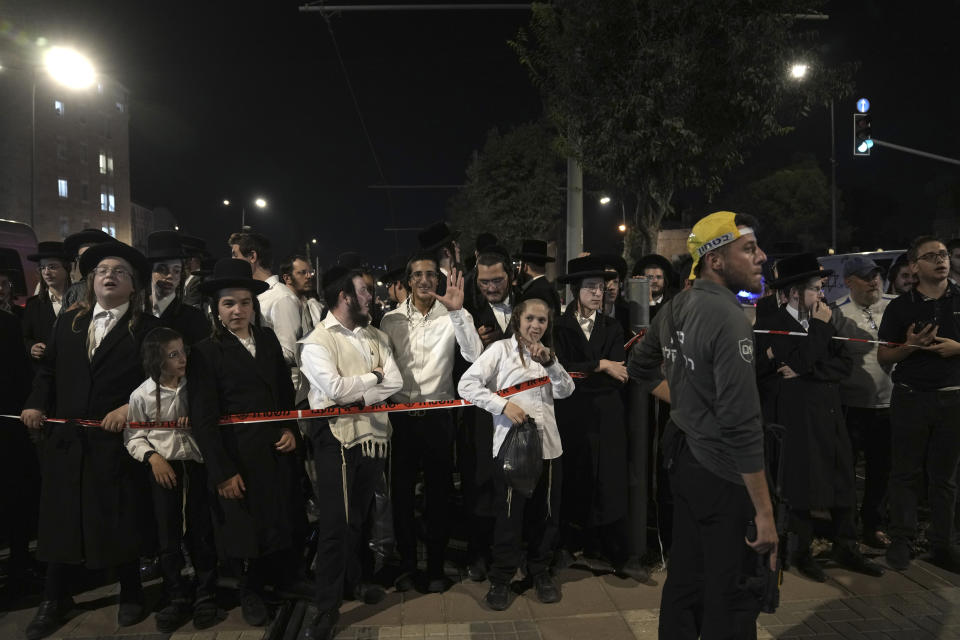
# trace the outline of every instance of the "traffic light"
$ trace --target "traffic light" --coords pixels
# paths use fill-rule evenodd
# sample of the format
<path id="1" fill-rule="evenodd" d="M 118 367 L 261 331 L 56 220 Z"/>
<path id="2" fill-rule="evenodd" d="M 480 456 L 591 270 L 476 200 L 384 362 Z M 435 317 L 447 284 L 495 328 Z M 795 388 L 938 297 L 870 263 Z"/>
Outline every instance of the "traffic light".
<path id="1" fill-rule="evenodd" d="M 872 147 L 874 143 L 872 137 L 872 115 L 865 113 L 856 113 L 854 116 L 854 147 L 853 152 L 854 156 L 869 156 Z"/>

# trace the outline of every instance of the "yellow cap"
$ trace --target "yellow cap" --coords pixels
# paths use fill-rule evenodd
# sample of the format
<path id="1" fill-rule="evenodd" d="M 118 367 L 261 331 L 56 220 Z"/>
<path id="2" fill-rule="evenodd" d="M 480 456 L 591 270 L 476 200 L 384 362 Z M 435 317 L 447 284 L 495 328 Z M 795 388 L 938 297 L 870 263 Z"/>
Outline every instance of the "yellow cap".
<path id="1" fill-rule="evenodd" d="M 694 270 L 700 259 L 709 252 L 734 241 L 744 235 L 754 233 L 753 229 L 749 227 L 738 228 L 735 221 L 737 213 L 727 211 L 718 211 L 703 218 L 694 225 L 687 240 L 687 248 L 693 260 L 689 279 L 695 279 Z"/>

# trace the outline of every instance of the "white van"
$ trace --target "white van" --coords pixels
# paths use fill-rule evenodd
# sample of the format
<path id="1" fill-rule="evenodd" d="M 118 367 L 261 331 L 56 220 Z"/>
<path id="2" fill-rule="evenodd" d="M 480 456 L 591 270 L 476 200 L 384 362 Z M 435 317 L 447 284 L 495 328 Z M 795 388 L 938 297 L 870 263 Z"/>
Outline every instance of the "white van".
<path id="1" fill-rule="evenodd" d="M 890 268 L 901 255 L 905 254 L 906 250 L 895 250 L 841 254 L 818 257 L 819 262 L 823 268 L 833 270 L 834 274 L 826 279 L 824 285 L 824 297 L 830 303 L 847 296 L 849 291 L 844 282 L 843 275 L 843 264 L 853 256 L 865 256 L 871 258 L 883 269 L 884 284 L 883 288 L 885 292 L 889 283 L 886 278 Z"/>
<path id="2" fill-rule="evenodd" d="M 34 231 L 28 224 L 10 220 L 0 219 L 0 269 L 9 273 L 13 284 L 14 302 L 20 305 L 24 305 L 27 298 L 33 295 L 39 283 L 39 275 L 36 264 L 28 260 L 27 256 L 37 252 L 37 241 Z"/>

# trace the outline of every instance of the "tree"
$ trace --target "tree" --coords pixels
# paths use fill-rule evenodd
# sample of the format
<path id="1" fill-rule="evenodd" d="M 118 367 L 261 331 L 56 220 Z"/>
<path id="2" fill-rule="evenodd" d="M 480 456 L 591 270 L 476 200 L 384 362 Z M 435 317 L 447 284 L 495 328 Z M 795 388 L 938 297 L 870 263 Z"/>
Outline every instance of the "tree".
<path id="1" fill-rule="evenodd" d="M 580 159 L 585 171 L 610 184 L 634 221 L 625 242 L 627 256 L 634 259 L 654 247 L 661 220 L 673 211 L 673 196 L 678 189 L 703 188 L 709 198 L 718 191 L 725 173 L 742 164 L 750 148 L 766 138 L 789 132 L 789 123 L 832 95 L 846 95 L 845 86 L 837 79 L 849 74 L 849 65 L 834 72 L 814 68 L 803 87 L 790 87 L 787 75 L 790 61 L 805 60 L 812 65 L 812 34 L 797 30 L 797 15 L 810 13 L 822 0 L 714 0 L 705 3 L 698 0 L 556 0 L 550 4 L 535 4 L 529 30 L 521 30 L 512 45 L 541 93 L 549 120 L 558 128 L 563 153 Z"/>
<path id="2" fill-rule="evenodd" d="M 474 239 L 480 232 L 493 232 L 508 250 L 516 251 L 523 237 L 546 238 L 553 236 L 564 210 L 565 194 L 564 158 L 557 152 L 555 132 L 544 123 L 538 122 L 520 126 L 502 135 L 496 128 L 488 132 L 482 151 L 476 155 L 467 168 L 465 187 L 450 202 L 451 223 L 462 233 L 462 246 L 467 251 L 471 251 Z"/>

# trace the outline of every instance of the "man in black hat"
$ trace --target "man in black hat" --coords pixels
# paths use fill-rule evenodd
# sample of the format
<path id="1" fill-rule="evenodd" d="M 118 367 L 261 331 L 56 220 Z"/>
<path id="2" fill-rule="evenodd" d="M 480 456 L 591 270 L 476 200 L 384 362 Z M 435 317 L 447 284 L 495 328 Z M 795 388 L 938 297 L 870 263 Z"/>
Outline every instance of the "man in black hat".
<path id="1" fill-rule="evenodd" d="M 41 277 L 40 292 L 27 300 L 22 321 L 23 337 L 31 358 L 37 362 L 42 356 L 56 320 L 63 309 L 63 298 L 70 283 L 69 272 L 71 261 L 65 251 L 61 242 L 40 242 L 38 248 L 38 253 L 27 256 L 30 261 L 37 262 Z"/>
<path id="2" fill-rule="evenodd" d="M 843 416 L 839 383 L 852 374 L 853 360 L 844 342 L 833 339 L 838 333 L 830 308 L 822 298 L 822 280 L 834 272 L 822 269 L 814 254 L 799 254 L 778 261 L 778 278 L 768 284 L 784 294 L 787 304 L 774 313 L 761 316 L 755 325 L 757 329 L 805 333 L 807 337 L 784 335 L 759 335 L 756 341 L 757 373 L 763 395 L 765 420 L 785 427 L 782 462 L 783 496 L 791 508 L 791 527 L 797 536 L 796 552 L 790 563 L 802 574 L 815 581 L 824 582 L 827 575 L 811 555 L 814 527 L 811 510 L 830 509 L 834 540 L 832 557 L 837 563 L 858 572 L 878 578 L 884 571 L 860 553 L 854 515 L 856 500 L 853 460 L 850 441 Z"/>
<path id="3" fill-rule="evenodd" d="M 316 575 L 317 585 L 317 615 L 309 624 L 305 637 L 309 640 L 326 640 L 331 637 L 345 593 L 369 604 L 380 602 L 386 595 L 381 587 L 371 584 L 374 565 L 372 554 L 364 534 L 368 524 L 377 483 L 382 476 L 390 442 L 391 428 L 387 413 L 380 413 L 310 421 L 306 428 L 306 435 L 312 443 L 316 497 L 321 508 L 317 526 L 318 538 Z M 302 375 L 309 383 L 308 398 L 311 410 L 359 404 L 370 406 L 381 403 L 402 387 L 402 379 L 386 334 L 370 325 L 369 307 L 370 295 L 360 270 L 335 266 L 323 274 L 323 295 L 330 311 L 321 324 L 299 342 Z"/>
<path id="4" fill-rule="evenodd" d="M 672 298 L 676 293 L 676 274 L 670 261 L 665 257 L 659 254 L 649 254 L 640 258 L 634 266 L 632 277 L 646 277 L 649 283 L 650 301 L 650 320 L 652 321 L 656 314 L 665 302 Z"/>
<path id="5" fill-rule="evenodd" d="M 194 307 L 201 308 L 202 300 L 199 287 L 203 279 L 202 268 L 202 261 L 205 255 L 210 255 L 206 252 L 204 239 L 181 234 L 181 242 L 185 251 L 184 270 L 187 276 L 184 282 L 183 302 Z"/>
<path id="6" fill-rule="evenodd" d="M 71 589 L 78 568 L 102 569 L 115 567 L 120 583 L 118 625 L 130 626 L 145 616 L 143 593 L 139 575 L 140 534 L 139 517 L 143 508 L 143 469 L 127 454 L 121 433 L 126 422 L 129 395 L 145 378 L 139 353 L 144 335 L 159 323 L 144 311 L 145 288 L 149 280 L 149 263 L 136 249 L 115 241 L 92 246 L 80 257 L 79 268 L 88 285 L 86 298 L 80 307 L 64 312 L 47 347 L 21 419 L 31 429 L 45 428 L 46 437 L 42 455 L 43 478 L 40 505 L 38 558 L 48 563 L 43 600 L 25 635 L 31 640 L 36 640 L 55 632 L 72 606 Z M 47 415 L 68 420 L 88 419 L 101 421 L 101 428 L 90 428 L 71 422 L 63 424 L 45 423 Z"/>
<path id="7" fill-rule="evenodd" d="M 555 258 L 547 254 L 547 243 L 541 240 L 523 239 L 521 246 L 521 250 L 515 257 L 520 260 L 519 278 L 520 286 L 518 301 L 535 298 L 545 300 L 554 312 L 555 317 L 559 317 L 561 305 L 559 295 L 553 283 L 545 278 L 545 267 L 548 262 L 555 262 Z"/>
<path id="8" fill-rule="evenodd" d="M 158 318 L 163 326 L 176 330 L 182 335 L 185 344 L 192 345 L 209 336 L 211 331 L 210 326 L 204 314 L 198 309 L 183 302 L 183 262 L 184 254 L 179 235 L 174 231 L 157 231 L 150 234 L 147 239 L 147 259 L 152 268 L 152 279 L 149 304 L 153 316 Z"/>
<path id="9" fill-rule="evenodd" d="M 90 247 L 100 243 L 114 241 L 110 235 L 98 229 L 86 229 L 66 237 L 64 241 L 64 251 L 78 266 L 80 257 Z M 86 298 L 86 279 L 81 277 L 69 287 L 63 299 L 63 307 L 69 309 Z"/>
<path id="10" fill-rule="evenodd" d="M 409 294 L 404 278 L 406 268 L 407 256 L 398 255 L 392 257 L 387 260 L 387 270 L 381 281 L 386 285 L 389 300 L 388 307 L 384 312 L 389 312 L 396 308 L 405 301 Z"/>

